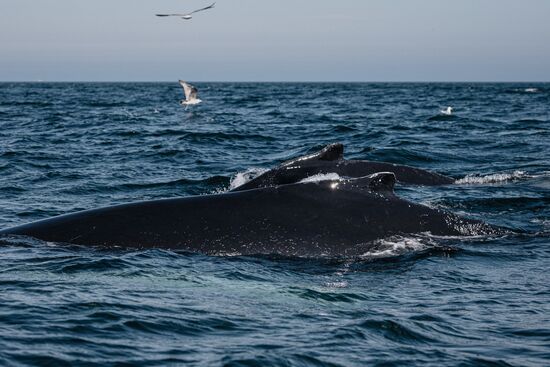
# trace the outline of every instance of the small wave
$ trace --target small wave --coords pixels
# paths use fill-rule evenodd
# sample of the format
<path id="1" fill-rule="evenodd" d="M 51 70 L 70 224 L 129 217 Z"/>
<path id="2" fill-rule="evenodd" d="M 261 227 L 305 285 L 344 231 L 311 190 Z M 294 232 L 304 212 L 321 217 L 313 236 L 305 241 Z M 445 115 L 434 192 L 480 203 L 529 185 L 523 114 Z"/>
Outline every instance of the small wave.
<path id="1" fill-rule="evenodd" d="M 190 139 L 194 141 L 225 141 L 249 140 L 262 141 L 273 141 L 276 139 L 274 137 L 265 135 L 250 133 L 252 134 L 233 132 L 235 133 L 225 132 L 186 132 L 178 131 L 177 134 L 182 136 L 186 139 Z M 151 134 L 151 136 L 157 136 L 170 135 L 170 133 L 164 133 L 162 132 L 157 134 Z"/>
<path id="2" fill-rule="evenodd" d="M 18 185 L 11 185 L 9 186 L 0 187 L 0 192 L 4 195 L 10 195 L 23 193 L 24 192 L 28 190 Z M 0 167 L 0 171 L 2 168 L 3 167 Z"/>
<path id="3" fill-rule="evenodd" d="M 535 235 L 538 236 L 542 237 L 543 236 L 550 237 L 550 219 L 542 218 L 536 218 L 529 221 L 534 224 L 539 228 Z"/>
<path id="4" fill-rule="evenodd" d="M 62 263 L 60 264 L 54 264 L 56 268 L 60 267 L 59 271 L 65 273 L 88 272 L 105 272 L 117 270 L 121 270 L 129 267 L 131 265 L 129 263 L 119 258 L 113 258 L 89 259 L 87 258 L 75 260 L 71 259 L 67 264 Z"/>
<path id="5" fill-rule="evenodd" d="M 450 115 L 441 114 L 433 116 L 429 118 L 428 117 L 428 121 L 452 121 L 457 119 L 458 118 L 454 115 Z"/>
<path id="6" fill-rule="evenodd" d="M 39 240 L 32 237 L 27 236 L 9 235 L 2 235 L 0 238 L 0 245 L 11 246 L 25 248 L 30 248 L 44 246 L 44 245 L 49 246 L 49 243 L 44 241 Z"/>
<path id="7" fill-rule="evenodd" d="M 342 133 L 349 132 L 357 131 L 357 128 L 351 126 L 343 125 L 337 125 L 332 128 L 332 132 L 338 133 Z"/>
<path id="8" fill-rule="evenodd" d="M 332 291 L 328 289 L 317 289 L 294 287 L 290 287 L 289 293 L 296 295 L 302 299 L 320 301 L 318 302 L 339 303 L 352 303 L 363 300 L 364 296 L 359 294 L 348 292 L 350 293 L 344 292 Z"/>
<path id="9" fill-rule="evenodd" d="M 148 190 L 185 187 L 188 192 L 196 194 L 204 194 L 206 188 L 225 187 L 229 181 L 229 177 L 216 175 L 203 179 L 191 179 L 185 178 L 167 181 L 160 181 L 128 182 L 109 185 L 86 185 L 74 186 L 61 190 L 65 194 L 72 194 L 81 195 L 93 193 L 93 194 L 100 193 L 104 194 L 110 192 L 127 192 L 130 190 Z M 19 213 L 18 215 L 36 216 L 38 214 L 35 210 L 28 213 Z M 53 213 L 52 215 L 57 215 L 60 213 Z"/>
<path id="10" fill-rule="evenodd" d="M 392 341 L 397 341 L 401 343 L 406 342 L 418 344 L 429 344 L 435 342 L 432 338 L 419 331 L 421 330 L 415 330 L 412 325 L 407 326 L 403 323 L 388 319 L 384 320 L 368 320 L 364 321 L 358 326 L 363 329 L 368 330 L 372 332 L 381 334 L 385 339 Z"/>
<path id="11" fill-rule="evenodd" d="M 466 199 L 461 201 L 467 209 L 479 208 L 486 208 L 495 209 L 499 208 L 504 209 L 515 209 L 522 210 L 541 211 L 550 204 L 550 198 L 538 197 L 533 197 L 524 195 L 517 197 L 502 197 L 494 195 L 492 197 L 486 198 L 482 198 Z"/>
<path id="12" fill-rule="evenodd" d="M 6 101 L 0 103 L 0 106 L 13 107 L 23 106 L 36 107 L 49 107 L 54 105 L 54 103 L 45 101 Z"/>
<path id="13" fill-rule="evenodd" d="M 465 177 L 456 181 L 455 184 L 488 184 L 503 183 L 509 181 L 513 181 L 528 177 L 528 175 L 523 171 L 518 170 L 511 173 L 502 173 L 492 174 L 484 176 L 474 175 L 468 175 Z"/>
<path id="14" fill-rule="evenodd" d="M 83 103 L 83 106 L 94 107 L 107 107 L 105 108 L 114 107 L 122 107 L 127 105 L 127 103 L 125 102 L 100 101 L 91 101 Z M 126 110 L 125 108 L 125 112 L 129 112 Z"/>
<path id="15" fill-rule="evenodd" d="M 533 118 L 523 118 L 515 121 L 516 123 L 520 123 L 524 125 L 527 124 L 532 124 L 535 126 L 539 125 L 540 124 L 548 122 L 546 121 L 548 120 Z"/>
<path id="16" fill-rule="evenodd" d="M 262 168 L 256 168 L 248 168 L 246 171 L 237 173 L 235 177 L 231 178 L 229 189 L 230 191 L 238 187 L 243 185 L 253 179 L 268 171 L 268 169 Z"/>
<path id="17" fill-rule="evenodd" d="M 366 156 L 370 160 L 397 163 L 411 165 L 420 165 L 428 163 L 436 162 L 441 158 L 429 153 L 425 149 L 421 150 L 417 148 L 409 147 L 410 148 L 402 147 L 386 147 L 382 148 L 375 148 Z"/>

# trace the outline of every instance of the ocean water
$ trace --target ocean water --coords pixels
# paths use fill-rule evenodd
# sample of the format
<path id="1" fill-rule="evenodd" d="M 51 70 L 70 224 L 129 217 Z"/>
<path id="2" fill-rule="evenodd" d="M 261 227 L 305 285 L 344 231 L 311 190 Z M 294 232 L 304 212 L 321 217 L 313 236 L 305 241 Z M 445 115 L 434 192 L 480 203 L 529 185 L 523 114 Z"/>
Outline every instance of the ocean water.
<path id="1" fill-rule="evenodd" d="M 318 150 L 329 142 L 344 142 L 348 158 L 388 161 L 432 170 L 460 179 L 456 184 L 440 187 L 398 186 L 395 193 L 410 200 L 518 230 L 517 234 L 495 237 L 436 238 L 427 234 L 381 239 L 373 251 L 358 259 L 319 259 L 201 255 L 160 250 L 105 250 L 47 243 L 29 238 L 0 240 L 0 365 L 87 366 L 129 365 L 152 366 L 180 365 L 271 366 L 541 366 L 550 364 L 550 83 L 521 84 L 247 83 L 196 83 L 204 103 L 186 110 L 177 105 L 182 93 L 177 83 L 0 83 L 0 229 L 69 212 L 134 201 L 221 192 L 286 159 Z M 455 107 L 452 117 L 438 113 L 449 105 Z"/>

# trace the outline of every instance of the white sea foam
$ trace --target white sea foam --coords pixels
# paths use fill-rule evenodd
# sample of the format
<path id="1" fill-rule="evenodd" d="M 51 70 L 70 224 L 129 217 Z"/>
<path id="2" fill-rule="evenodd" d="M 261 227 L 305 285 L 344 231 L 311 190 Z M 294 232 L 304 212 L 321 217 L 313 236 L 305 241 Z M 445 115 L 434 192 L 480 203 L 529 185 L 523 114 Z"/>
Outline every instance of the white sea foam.
<path id="1" fill-rule="evenodd" d="M 231 180 L 229 190 L 235 189 L 236 188 L 246 183 L 264 173 L 268 171 L 268 169 L 260 168 L 250 168 L 246 170 L 247 171 L 237 173 Z"/>
<path id="2" fill-rule="evenodd" d="M 519 88 L 509 89 L 508 91 L 516 93 L 538 93 L 542 91 L 538 88 L 534 87 L 528 87 L 526 88 Z"/>
<path id="3" fill-rule="evenodd" d="M 211 254 L 214 256 L 223 257 L 235 257 L 242 256 L 242 254 L 238 252 L 229 252 L 222 251 Z"/>
<path id="4" fill-rule="evenodd" d="M 323 285 L 328 288 L 347 288 L 349 285 L 347 281 L 334 281 L 332 282 L 327 282 Z"/>
<path id="5" fill-rule="evenodd" d="M 133 118 L 137 116 L 134 112 L 131 111 L 126 108 L 123 108 L 122 110 L 126 116 Z"/>
<path id="6" fill-rule="evenodd" d="M 548 219 L 543 219 L 537 218 L 532 220 L 529 222 L 541 225 L 544 227 L 549 227 L 550 229 L 550 220 Z"/>
<path id="7" fill-rule="evenodd" d="M 487 175 L 483 176 L 473 175 L 468 175 L 463 178 L 456 181 L 455 184 L 489 184 L 500 183 L 526 178 L 527 174 L 523 171 L 518 170 L 511 173 L 500 173 Z"/>
<path id="8" fill-rule="evenodd" d="M 398 236 L 400 235 L 374 241 L 374 245 L 372 249 L 360 256 L 362 257 L 369 258 L 377 257 L 375 258 L 397 256 L 408 252 L 417 251 L 421 251 L 430 247 L 433 247 L 434 243 L 429 237 L 425 236 L 422 237 L 418 236 Z"/>
<path id="9" fill-rule="evenodd" d="M 329 173 L 325 174 L 319 174 L 313 175 L 301 180 L 300 183 L 318 182 L 330 180 L 339 180 L 342 178 L 336 173 Z"/>

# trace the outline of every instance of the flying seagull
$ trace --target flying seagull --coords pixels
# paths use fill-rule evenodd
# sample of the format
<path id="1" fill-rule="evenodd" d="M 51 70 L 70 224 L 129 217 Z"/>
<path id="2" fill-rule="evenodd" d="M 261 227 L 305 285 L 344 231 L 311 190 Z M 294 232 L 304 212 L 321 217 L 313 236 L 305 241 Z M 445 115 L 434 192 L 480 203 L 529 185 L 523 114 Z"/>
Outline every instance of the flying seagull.
<path id="1" fill-rule="evenodd" d="M 179 80 L 179 82 L 182 87 L 184 91 L 185 96 L 185 100 L 181 100 L 180 103 L 183 107 L 184 106 L 194 105 L 198 104 L 202 102 L 202 100 L 197 98 L 197 92 L 198 92 L 197 88 L 190 84 L 182 80 Z"/>
<path id="2" fill-rule="evenodd" d="M 180 17 L 183 19 L 188 20 L 192 19 L 192 14 L 202 11 L 210 9 L 214 7 L 216 3 L 212 3 L 212 4 L 206 7 L 192 11 L 193 12 L 178 14 L 156 14 L 156 16 L 160 17 L 164 17 L 175 16 Z"/>

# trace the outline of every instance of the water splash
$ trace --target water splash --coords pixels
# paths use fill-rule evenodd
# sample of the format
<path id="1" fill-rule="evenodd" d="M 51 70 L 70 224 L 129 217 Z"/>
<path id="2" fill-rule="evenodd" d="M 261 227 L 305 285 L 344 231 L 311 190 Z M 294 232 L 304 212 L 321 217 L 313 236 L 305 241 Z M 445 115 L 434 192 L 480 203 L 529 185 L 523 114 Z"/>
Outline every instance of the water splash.
<path id="1" fill-rule="evenodd" d="M 487 175 L 483 176 L 475 175 L 468 175 L 465 177 L 456 181 L 455 184 L 495 184 L 518 180 L 529 177 L 524 171 L 517 170 L 511 173 L 500 173 Z"/>
<path id="2" fill-rule="evenodd" d="M 231 180 L 229 187 L 229 190 L 232 190 L 243 185 L 253 179 L 270 170 L 263 168 L 257 168 L 253 167 L 246 170 L 247 171 L 237 173 Z"/>
<path id="3" fill-rule="evenodd" d="M 360 256 L 362 258 L 378 258 L 398 256 L 410 252 L 424 250 L 435 245 L 435 241 L 427 234 L 423 236 L 404 236 L 398 235 L 374 241 L 374 247 Z"/>

